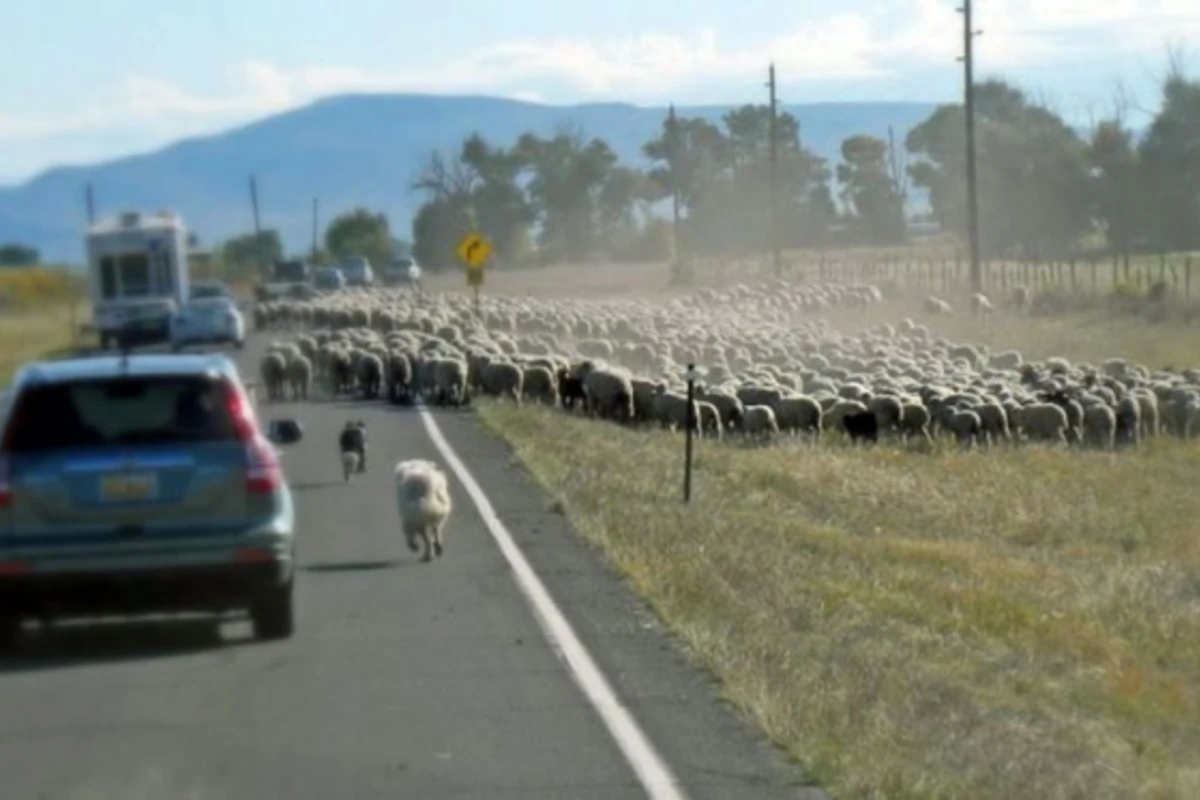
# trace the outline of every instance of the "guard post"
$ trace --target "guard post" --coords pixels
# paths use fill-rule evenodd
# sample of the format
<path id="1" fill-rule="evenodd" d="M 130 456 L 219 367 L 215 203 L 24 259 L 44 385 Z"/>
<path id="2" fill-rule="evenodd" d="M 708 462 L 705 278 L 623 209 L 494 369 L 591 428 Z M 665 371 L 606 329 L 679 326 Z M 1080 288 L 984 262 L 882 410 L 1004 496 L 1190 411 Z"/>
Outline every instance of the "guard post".
<path id="1" fill-rule="evenodd" d="M 694 429 L 698 427 L 695 404 L 695 384 L 699 377 L 694 363 L 688 363 L 686 375 L 687 387 L 687 405 L 685 417 L 685 458 L 684 481 L 684 502 L 689 503 L 691 498 Z"/>

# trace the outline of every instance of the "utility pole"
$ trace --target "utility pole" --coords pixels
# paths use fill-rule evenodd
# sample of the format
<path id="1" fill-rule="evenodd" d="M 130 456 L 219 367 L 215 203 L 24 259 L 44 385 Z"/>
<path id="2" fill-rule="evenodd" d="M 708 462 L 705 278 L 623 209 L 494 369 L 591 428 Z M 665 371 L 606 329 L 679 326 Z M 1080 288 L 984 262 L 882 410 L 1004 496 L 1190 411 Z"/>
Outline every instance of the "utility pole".
<path id="1" fill-rule="evenodd" d="M 674 259 L 677 265 L 682 262 L 682 252 L 680 230 L 680 210 L 677 166 L 679 150 L 677 119 L 673 102 L 669 107 L 667 126 L 669 172 L 671 185 L 673 225 L 673 241 Z"/>
<path id="2" fill-rule="evenodd" d="M 85 199 L 89 225 L 94 224 L 95 222 L 95 205 L 94 200 L 93 187 L 91 183 L 86 184 Z"/>
<path id="3" fill-rule="evenodd" d="M 775 67 L 773 63 L 769 65 L 769 79 L 767 85 L 769 92 L 769 110 L 768 125 L 769 147 L 769 190 L 770 236 L 774 271 L 776 278 L 782 278 L 782 264 L 778 233 L 778 184 L 777 180 L 778 162 L 777 111 L 776 78 Z"/>
<path id="4" fill-rule="evenodd" d="M 314 197 L 312 203 L 312 259 L 314 266 L 317 260 L 319 251 L 318 242 L 318 198 Z"/>
<path id="5" fill-rule="evenodd" d="M 973 30 L 972 0 L 963 0 L 963 6 L 959 9 L 964 21 L 963 36 L 964 94 L 966 149 L 968 227 L 971 287 L 973 292 L 982 292 L 982 274 L 980 260 L 975 118 L 973 40 L 982 32 Z"/>
<path id="6" fill-rule="evenodd" d="M 251 201 L 252 206 L 255 236 L 258 237 L 261 233 L 259 207 L 256 180 L 255 176 L 251 175 L 249 180 Z"/>

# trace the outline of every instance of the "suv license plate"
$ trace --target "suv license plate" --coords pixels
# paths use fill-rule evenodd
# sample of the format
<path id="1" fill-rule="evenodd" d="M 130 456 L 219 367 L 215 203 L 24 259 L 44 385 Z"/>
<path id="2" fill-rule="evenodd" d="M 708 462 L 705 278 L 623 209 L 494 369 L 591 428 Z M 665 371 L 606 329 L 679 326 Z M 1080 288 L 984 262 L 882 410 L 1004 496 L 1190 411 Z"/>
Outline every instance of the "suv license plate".
<path id="1" fill-rule="evenodd" d="M 152 473 L 124 474 L 107 476 L 102 480 L 101 493 L 104 499 L 110 501 L 127 501 L 152 499 L 157 493 L 157 483 L 156 476 Z"/>

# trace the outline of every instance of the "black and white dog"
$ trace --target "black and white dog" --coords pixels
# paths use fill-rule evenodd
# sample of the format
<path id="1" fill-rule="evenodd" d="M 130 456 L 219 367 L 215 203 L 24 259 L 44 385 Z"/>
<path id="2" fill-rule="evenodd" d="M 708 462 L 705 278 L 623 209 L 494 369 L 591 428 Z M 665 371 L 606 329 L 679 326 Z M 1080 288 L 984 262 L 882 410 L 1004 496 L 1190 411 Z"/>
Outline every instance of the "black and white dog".
<path id="1" fill-rule="evenodd" d="M 356 422 L 348 421 L 339 436 L 339 450 L 345 481 L 349 481 L 354 472 L 362 473 L 366 471 L 367 441 L 367 430 L 364 422 L 360 421 Z"/>

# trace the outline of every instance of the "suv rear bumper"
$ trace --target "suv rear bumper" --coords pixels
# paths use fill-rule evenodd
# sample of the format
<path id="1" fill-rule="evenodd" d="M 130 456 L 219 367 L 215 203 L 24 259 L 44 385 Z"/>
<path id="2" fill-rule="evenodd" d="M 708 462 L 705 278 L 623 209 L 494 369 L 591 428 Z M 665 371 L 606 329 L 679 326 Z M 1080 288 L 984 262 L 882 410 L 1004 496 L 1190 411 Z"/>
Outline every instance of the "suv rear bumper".
<path id="1" fill-rule="evenodd" d="M 291 558 L 274 556 L 268 560 L 236 561 L 231 563 L 130 569 L 0 573 L 0 613 L 25 617 L 128 615 L 191 611 L 220 612 L 244 608 L 265 591 L 285 585 L 292 579 L 293 565 Z"/>

